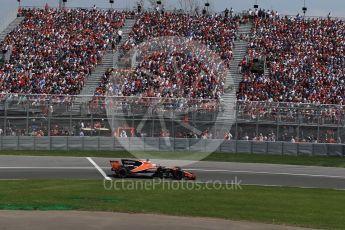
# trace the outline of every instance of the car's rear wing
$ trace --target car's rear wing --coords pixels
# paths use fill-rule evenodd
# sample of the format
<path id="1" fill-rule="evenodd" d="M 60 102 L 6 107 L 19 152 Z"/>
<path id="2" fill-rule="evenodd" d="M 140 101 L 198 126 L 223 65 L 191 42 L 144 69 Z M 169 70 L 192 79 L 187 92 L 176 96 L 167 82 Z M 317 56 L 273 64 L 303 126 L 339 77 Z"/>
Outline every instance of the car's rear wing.
<path id="1" fill-rule="evenodd" d="M 121 161 L 110 161 L 111 166 L 111 170 L 114 171 L 115 171 L 119 170 L 122 166 L 123 165 L 119 162 Z"/>

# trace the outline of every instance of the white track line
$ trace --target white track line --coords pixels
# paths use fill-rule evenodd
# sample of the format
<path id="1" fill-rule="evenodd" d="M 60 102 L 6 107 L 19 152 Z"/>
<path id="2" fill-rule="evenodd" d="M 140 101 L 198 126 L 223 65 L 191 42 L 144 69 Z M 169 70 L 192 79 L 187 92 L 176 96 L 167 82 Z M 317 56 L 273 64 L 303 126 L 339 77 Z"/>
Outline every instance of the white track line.
<path id="1" fill-rule="evenodd" d="M 318 174 L 301 174 L 297 173 L 271 172 L 252 171 L 241 171 L 223 170 L 217 170 L 199 169 L 187 169 L 185 170 L 191 171 L 210 172 L 226 172 L 235 173 L 254 174 L 258 174 L 275 175 L 279 175 L 296 176 L 300 176 L 313 177 L 330 178 L 334 178 L 345 179 L 345 176 L 324 175 Z"/>
<path id="2" fill-rule="evenodd" d="M 92 160 L 93 159 L 89 157 L 85 158 L 98 170 L 105 179 L 106 180 L 112 180 L 111 178 L 107 176 L 105 172 Z"/>

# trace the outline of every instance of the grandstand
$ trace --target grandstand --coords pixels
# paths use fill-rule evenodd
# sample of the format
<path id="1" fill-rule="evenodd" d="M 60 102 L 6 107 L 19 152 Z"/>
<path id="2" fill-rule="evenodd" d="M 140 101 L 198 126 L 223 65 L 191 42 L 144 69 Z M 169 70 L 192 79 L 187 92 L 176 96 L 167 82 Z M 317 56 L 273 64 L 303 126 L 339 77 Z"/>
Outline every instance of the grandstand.
<path id="1" fill-rule="evenodd" d="M 119 136 L 119 130 L 126 130 L 128 136 L 192 138 L 208 138 L 265 141 L 311 142 L 316 143 L 343 143 L 344 110 L 345 24 L 343 20 L 330 18 L 316 18 L 308 19 L 298 15 L 294 17 L 281 16 L 275 11 L 250 11 L 236 15 L 212 14 L 198 15 L 184 12 L 132 11 L 118 11 L 107 9 L 32 9 L 23 7 L 17 17 L 0 36 L 0 47 L 3 53 L 3 62 L 0 68 L 0 87 L 1 91 L 0 112 L 0 135 L 69 136 Z M 141 45 L 160 37 L 181 37 L 187 39 L 183 47 L 173 47 L 173 40 L 154 41 L 156 50 Z M 195 47 L 188 47 L 198 42 L 215 54 L 214 56 Z"/>

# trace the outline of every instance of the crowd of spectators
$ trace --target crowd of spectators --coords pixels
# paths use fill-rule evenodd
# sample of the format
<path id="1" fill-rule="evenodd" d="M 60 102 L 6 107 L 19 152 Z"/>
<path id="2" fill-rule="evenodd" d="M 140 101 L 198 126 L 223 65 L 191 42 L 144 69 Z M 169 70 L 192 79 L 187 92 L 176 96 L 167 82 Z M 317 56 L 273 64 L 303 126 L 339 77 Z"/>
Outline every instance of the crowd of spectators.
<path id="1" fill-rule="evenodd" d="M 173 114 L 180 114 L 197 113 L 199 114 L 220 112 L 224 110 L 219 100 L 212 100 L 200 98 L 196 99 L 185 97 L 150 97 L 146 94 L 138 95 L 134 96 L 130 94 L 130 97 L 115 93 L 121 93 L 120 89 L 123 85 L 123 81 L 131 77 L 132 71 L 126 70 L 117 70 L 109 69 L 102 79 L 103 84 L 108 85 L 105 91 L 103 87 L 99 87 L 96 92 L 98 92 L 90 103 L 89 108 L 94 113 L 97 111 L 103 111 L 107 110 L 108 113 L 121 114 L 148 114 L 152 115 Z M 105 92 L 107 97 L 103 96 Z"/>
<path id="2" fill-rule="evenodd" d="M 254 58 L 265 57 L 269 71 L 268 75 L 246 71 L 240 86 L 238 94 L 238 99 L 244 101 L 294 102 L 299 103 L 326 104 L 345 104 L 345 22 L 339 19 L 325 18 L 314 18 L 310 19 L 299 16 L 293 17 L 281 16 L 269 14 L 269 16 L 265 15 L 260 17 L 254 17 L 253 24 L 253 28 L 246 60 L 251 60 Z"/>
<path id="3" fill-rule="evenodd" d="M 236 39 L 236 32 L 242 20 L 240 17 L 228 17 L 220 15 L 205 15 L 195 16 L 183 13 L 170 13 L 148 12 L 140 15 L 137 20 L 128 38 L 121 47 L 121 51 L 125 53 L 140 44 L 139 49 L 142 49 L 146 41 L 149 47 L 144 47 L 145 51 L 140 50 L 138 65 L 133 71 L 129 71 L 123 75 L 119 77 L 120 81 L 115 84 L 110 81 L 107 86 L 103 83 L 107 81 L 108 76 L 105 75 L 101 85 L 96 91 L 96 95 L 107 92 L 117 96 L 162 97 L 176 98 L 177 97 L 211 99 L 220 99 L 224 91 L 224 86 L 227 68 L 232 58 L 233 41 Z M 177 45 L 173 38 L 185 38 L 181 43 Z M 155 48 L 159 47 L 158 51 L 149 50 L 152 43 L 156 43 Z M 211 55 L 204 47 L 215 52 Z M 155 38 L 163 38 L 163 39 L 154 41 Z M 199 42 L 197 46 L 195 42 Z"/>
<path id="4" fill-rule="evenodd" d="M 106 48 L 116 36 L 118 28 L 124 25 L 125 19 L 125 13 L 113 11 L 105 11 L 81 9 L 71 9 L 61 10 L 45 8 L 47 9 L 22 9 L 19 15 L 25 18 L 18 28 L 11 32 L 0 44 L 0 49 L 4 52 L 11 52 L 11 57 L 0 69 L 0 92 L 7 93 L 46 94 L 63 94 L 72 95 L 79 94 L 84 84 L 86 77 L 93 71 L 95 67 L 101 60 Z"/>
<path id="5" fill-rule="evenodd" d="M 176 51 L 172 53 L 157 52 L 144 56 L 143 61 L 138 65 L 134 71 L 126 71 L 117 78 L 114 78 L 107 86 L 107 95 L 118 96 L 160 97 L 169 98 L 177 98 L 181 97 L 193 99 L 220 99 L 223 93 L 226 75 L 226 69 L 218 64 L 220 63 L 205 62 L 201 60 L 201 56 L 197 57 L 195 54 Z"/>
<path id="6" fill-rule="evenodd" d="M 124 43 L 122 48 L 127 51 L 134 47 L 136 45 L 155 37 L 162 37 L 171 36 L 184 37 L 200 41 L 211 48 L 211 49 L 216 51 L 227 64 L 229 64 L 232 57 L 233 42 L 235 38 L 237 30 L 242 19 L 239 17 L 224 17 L 220 15 L 207 15 L 193 16 L 188 14 L 170 13 L 166 13 L 162 14 L 158 13 L 144 13 L 137 21 L 133 28 L 132 32 L 129 35 L 129 39 Z"/>
<path id="7" fill-rule="evenodd" d="M 326 129 L 319 132 L 319 137 L 317 134 L 317 130 L 313 129 L 309 130 L 301 128 L 298 135 L 296 131 L 298 127 L 286 126 L 282 126 L 279 131 L 280 133 L 278 138 L 275 133 L 270 130 L 263 129 L 263 130 L 258 129 L 263 132 L 257 133 L 253 132 L 250 136 L 247 132 L 239 132 L 239 140 L 245 141 L 266 142 L 274 142 L 279 141 L 283 142 L 300 143 L 320 143 L 337 144 L 335 143 L 341 144 L 342 142 L 341 135 L 338 136 L 337 132 L 332 129 Z"/>
<path id="8" fill-rule="evenodd" d="M 117 71 L 116 75 L 120 74 L 115 83 L 108 80 L 109 76 L 106 74 L 100 86 L 96 91 L 96 95 L 105 94 L 115 96 L 162 97 L 179 98 L 177 97 L 211 99 L 220 99 L 223 93 L 226 74 L 226 68 L 229 64 L 232 57 L 233 42 L 240 22 L 239 18 L 230 18 L 216 15 L 208 16 L 193 16 L 188 14 L 166 13 L 162 14 L 158 13 L 144 13 L 139 17 L 130 34 L 128 39 L 121 48 L 123 52 L 127 52 L 132 48 L 140 43 L 139 50 L 138 65 L 134 70 L 124 71 Z M 205 47 L 213 51 L 213 55 L 207 52 Z M 173 40 L 181 37 L 185 39 L 180 41 Z M 152 50 L 152 43 L 156 43 L 153 45 L 155 50 Z M 201 43 L 195 43 L 197 41 Z"/>
<path id="9" fill-rule="evenodd" d="M 240 124 L 239 133 L 239 139 L 246 140 L 266 141 L 265 140 L 274 141 L 269 138 L 273 136 L 272 129 L 276 130 L 279 124 L 280 134 L 274 140 L 293 142 L 335 143 L 341 143 L 341 139 L 337 138 L 338 132 L 345 124 L 345 107 L 341 105 L 323 105 L 295 103 L 263 102 L 247 101 L 238 103 L 238 115 L 237 119 Z M 247 127 L 243 130 L 241 126 Z M 253 134 L 253 130 L 257 130 Z M 316 136 L 318 132 L 320 136 Z"/>
<path id="10" fill-rule="evenodd" d="M 324 125 L 331 124 L 335 125 L 338 124 L 345 125 L 345 110 L 344 106 L 336 105 L 321 105 L 289 103 L 267 102 L 245 102 L 238 102 L 238 119 L 242 120 L 257 121 L 267 121 L 282 122 L 300 124 L 319 124 Z"/>

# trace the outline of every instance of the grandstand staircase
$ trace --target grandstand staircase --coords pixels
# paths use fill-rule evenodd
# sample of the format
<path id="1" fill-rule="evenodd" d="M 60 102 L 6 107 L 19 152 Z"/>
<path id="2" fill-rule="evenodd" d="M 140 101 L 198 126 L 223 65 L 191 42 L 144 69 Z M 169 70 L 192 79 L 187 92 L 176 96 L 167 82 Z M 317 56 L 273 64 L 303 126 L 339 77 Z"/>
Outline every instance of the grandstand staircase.
<path id="1" fill-rule="evenodd" d="M 270 74 L 271 73 L 269 67 L 268 69 L 266 64 L 265 63 L 264 74 L 264 75 L 266 79 L 269 78 Z"/>
<path id="2" fill-rule="evenodd" d="M 224 122 L 224 124 L 228 124 L 230 122 L 234 123 L 236 114 L 235 113 L 235 102 L 237 101 L 236 94 L 238 90 L 240 83 L 242 79 L 242 74 L 238 72 L 238 66 L 245 56 L 247 52 L 248 42 L 243 40 L 237 39 L 234 42 L 233 58 L 230 65 L 230 69 L 227 75 L 225 86 L 225 93 L 222 98 L 224 103 L 223 112 L 218 115 L 217 120 L 220 123 Z M 250 34 L 252 26 L 251 21 L 245 24 L 241 24 L 239 29 L 237 33 L 238 38 L 243 34 Z M 224 127 L 226 130 L 227 126 Z"/>
<path id="3" fill-rule="evenodd" d="M 23 21 L 24 17 L 18 17 L 12 21 L 5 29 L 5 30 L 0 33 L 0 42 L 2 42 L 9 33 L 13 31 L 13 30 L 19 26 L 19 24 Z"/>
<path id="4" fill-rule="evenodd" d="M 238 70 L 238 66 L 246 55 L 249 43 L 249 42 L 243 40 L 237 39 L 234 43 L 233 59 L 231 63 L 230 68 L 229 77 L 233 79 L 234 84 L 236 92 L 238 91 L 240 82 L 242 81 L 242 75 Z M 249 34 L 251 33 L 252 23 L 250 22 L 246 24 L 241 24 L 238 33 L 238 37 L 243 34 Z"/>
<path id="5" fill-rule="evenodd" d="M 82 96 L 77 98 L 73 104 L 72 109 L 72 114 L 75 115 L 80 114 L 81 110 L 81 106 L 91 100 L 94 94 L 96 89 L 100 84 L 102 78 L 105 73 L 108 69 L 117 67 L 118 55 L 119 57 L 118 51 L 113 52 L 111 46 L 109 46 L 105 54 L 102 59 L 102 62 L 98 64 L 94 72 L 90 75 L 88 77 L 82 90 L 80 94 Z M 128 36 L 132 29 L 136 21 L 135 19 L 126 19 L 125 24 L 121 29 L 123 32 L 122 39 L 118 46 L 119 48 L 128 38 Z"/>

